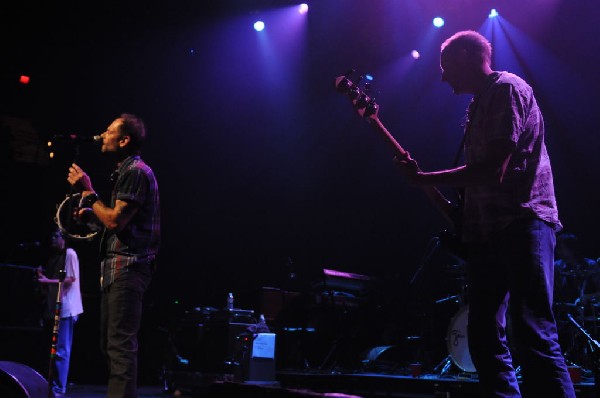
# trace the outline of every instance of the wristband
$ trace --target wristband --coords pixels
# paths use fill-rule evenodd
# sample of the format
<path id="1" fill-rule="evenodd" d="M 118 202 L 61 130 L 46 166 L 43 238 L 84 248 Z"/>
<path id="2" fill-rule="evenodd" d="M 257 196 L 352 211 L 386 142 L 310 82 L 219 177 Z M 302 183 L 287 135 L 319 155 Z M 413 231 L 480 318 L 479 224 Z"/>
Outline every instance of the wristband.
<path id="1" fill-rule="evenodd" d="M 90 207 L 91 208 L 96 201 L 100 199 L 99 198 L 98 195 L 94 192 L 91 193 L 84 197 L 84 199 L 87 205 L 86 207 Z"/>

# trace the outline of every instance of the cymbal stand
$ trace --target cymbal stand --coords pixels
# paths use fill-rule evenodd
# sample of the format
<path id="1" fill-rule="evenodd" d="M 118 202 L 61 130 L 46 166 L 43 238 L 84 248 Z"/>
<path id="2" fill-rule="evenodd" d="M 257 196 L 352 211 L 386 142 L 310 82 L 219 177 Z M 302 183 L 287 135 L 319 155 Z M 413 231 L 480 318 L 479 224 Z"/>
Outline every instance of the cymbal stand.
<path id="1" fill-rule="evenodd" d="M 451 368 L 453 364 L 452 358 L 451 355 L 447 355 L 433 370 L 433 374 L 437 374 L 438 376 L 442 376 L 448 373 Z"/>
<path id="2" fill-rule="evenodd" d="M 430 241 L 426 251 L 421 262 L 421 263 L 413 275 L 410 280 L 410 285 L 414 285 L 418 278 L 425 268 L 429 260 L 433 255 L 440 248 L 441 244 L 441 240 L 438 236 L 434 236 Z"/>
<path id="3" fill-rule="evenodd" d="M 568 318 L 575 326 L 586 338 L 589 346 L 590 346 L 593 365 L 593 369 L 592 370 L 594 375 L 595 393 L 596 398 L 600 398 L 600 343 L 596 340 L 575 320 L 571 314 L 567 314 Z"/>
<path id="4" fill-rule="evenodd" d="M 578 296 L 572 304 L 576 312 L 574 317 L 571 312 L 567 312 L 567 318 L 572 324 L 576 319 L 580 322 L 574 325 L 578 328 L 582 328 L 579 323 L 584 324 L 586 319 L 585 316 L 586 301 L 585 291 L 587 284 L 587 278 L 579 274 L 575 274 L 575 280 L 578 292 Z M 565 359 L 573 366 L 583 367 L 576 362 L 577 360 L 582 361 L 581 357 L 577 355 L 573 358 L 569 359 L 571 352 L 573 349 L 577 350 L 578 346 L 574 340 L 571 347 L 565 353 Z"/>

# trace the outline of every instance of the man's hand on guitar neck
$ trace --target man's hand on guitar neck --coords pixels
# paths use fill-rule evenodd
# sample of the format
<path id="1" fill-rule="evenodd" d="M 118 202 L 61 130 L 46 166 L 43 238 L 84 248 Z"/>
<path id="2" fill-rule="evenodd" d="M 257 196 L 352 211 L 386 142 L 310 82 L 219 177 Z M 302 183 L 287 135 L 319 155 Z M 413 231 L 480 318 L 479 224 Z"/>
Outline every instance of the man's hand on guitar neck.
<path id="1" fill-rule="evenodd" d="M 395 164 L 398 168 L 400 172 L 411 184 L 418 185 L 419 183 L 419 177 L 421 170 L 418 165 L 417 161 L 410 157 L 410 153 L 406 152 L 407 157 L 394 156 L 393 160 Z"/>

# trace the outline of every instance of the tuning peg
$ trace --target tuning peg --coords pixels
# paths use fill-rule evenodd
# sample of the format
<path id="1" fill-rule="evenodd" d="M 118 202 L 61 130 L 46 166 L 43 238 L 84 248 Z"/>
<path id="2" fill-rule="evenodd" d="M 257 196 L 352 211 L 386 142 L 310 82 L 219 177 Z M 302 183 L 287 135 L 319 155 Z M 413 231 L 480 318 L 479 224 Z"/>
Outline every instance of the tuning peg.
<path id="1" fill-rule="evenodd" d="M 356 109 L 359 109 L 366 108 L 369 103 L 369 98 L 366 94 L 361 92 L 359 96 L 356 99 L 355 105 L 354 105 Z"/>
<path id="2" fill-rule="evenodd" d="M 344 75 L 340 76 L 338 76 L 335 80 L 335 86 L 337 90 L 343 93 L 345 93 L 354 85 L 352 81 L 348 78 L 351 75 L 355 72 L 355 69 L 349 69 Z"/>
<path id="3" fill-rule="evenodd" d="M 361 95 L 363 95 L 363 94 L 359 87 L 355 85 L 352 85 L 348 91 L 347 93 L 351 100 L 355 100 L 356 99 Z"/>
<path id="4" fill-rule="evenodd" d="M 374 114 L 376 114 L 379 108 L 378 104 L 376 103 L 374 98 L 373 98 L 369 100 L 365 109 L 364 116 L 364 117 L 368 117 Z"/>

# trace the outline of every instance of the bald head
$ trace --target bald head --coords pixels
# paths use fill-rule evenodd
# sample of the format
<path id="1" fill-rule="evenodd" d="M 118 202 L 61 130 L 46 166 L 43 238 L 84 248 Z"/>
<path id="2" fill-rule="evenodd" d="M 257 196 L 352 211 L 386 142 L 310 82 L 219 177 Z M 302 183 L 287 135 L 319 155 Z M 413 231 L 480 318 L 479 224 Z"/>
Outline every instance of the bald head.
<path id="1" fill-rule="evenodd" d="M 476 31 L 468 30 L 464 31 L 458 32 L 442 43 L 441 48 L 441 52 L 442 56 L 464 56 L 468 63 L 474 65 L 491 64 L 491 60 L 492 48 L 490 42 L 482 35 Z"/>
<path id="2" fill-rule="evenodd" d="M 487 77 L 492 73 L 491 66 L 491 46 L 488 40 L 480 34 L 474 31 L 469 30 L 456 33 L 445 41 L 441 47 L 440 65 L 442 70 L 442 81 L 446 82 L 452 87 L 454 94 L 461 94 L 466 93 L 475 94 L 481 91 Z"/>

